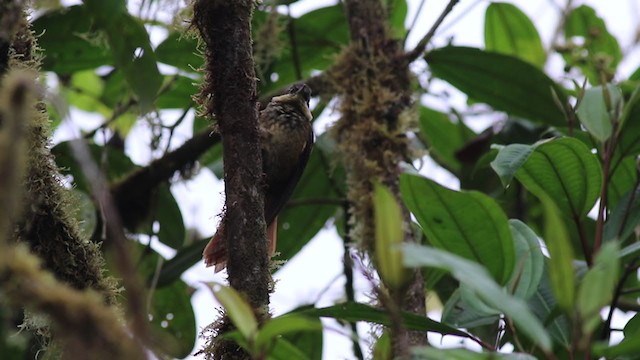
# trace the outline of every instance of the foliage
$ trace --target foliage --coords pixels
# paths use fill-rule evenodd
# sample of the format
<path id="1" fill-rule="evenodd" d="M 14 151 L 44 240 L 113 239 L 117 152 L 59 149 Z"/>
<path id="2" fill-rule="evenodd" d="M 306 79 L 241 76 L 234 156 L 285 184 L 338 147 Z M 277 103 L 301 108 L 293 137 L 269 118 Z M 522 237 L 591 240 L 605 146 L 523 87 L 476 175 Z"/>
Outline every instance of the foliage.
<path id="1" fill-rule="evenodd" d="M 485 13 L 484 32 L 485 48 L 459 47 L 455 42 L 428 50 L 418 61 L 426 61 L 427 74 L 417 74 L 414 95 L 437 96 L 434 78 L 444 81 L 469 99 L 464 109 L 446 103 L 438 110 L 417 102 L 411 119 L 416 126 L 407 134 L 414 148 L 406 160 L 415 164 L 426 155 L 459 180 L 461 189 L 419 175 L 411 164 L 404 164 L 395 184 L 370 179 L 376 252 L 370 269 L 361 269 L 345 261 L 345 279 L 362 270 L 373 285 L 379 301 L 370 305 L 354 301 L 352 282 L 347 281 L 345 302 L 322 307 L 312 304 L 260 323 L 242 295 L 221 284 L 211 284 L 213 295 L 222 305 L 236 329 L 220 336 L 236 342 L 255 358 L 284 359 L 321 359 L 323 317 L 339 320 L 348 334 L 361 321 L 392 329 L 395 320 L 411 331 L 457 337 L 481 345 L 481 353 L 463 349 L 437 349 L 438 341 L 409 349 L 414 359 L 571 358 L 595 356 L 638 358 L 640 329 L 639 307 L 640 225 L 640 68 L 628 79 L 616 69 L 626 55 L 595 10 L 584 4 L 567 10 L 552 48 L 545 50 L 534 22 L 513 3 L 491 2 Z M 171 1 L 143 1 L 148 10 L 127 8 L 126 1 L 85 0 L 81 5 L 53 7 L 35 14 L 32 23 L 42 56 L 41 70 L 58 85 L 51 90 L 59 100 L 48 104 L 54 132 L 72 107 L 101 118 L 101 125 L 82 134 L 112 191 L 152 165 L 136 165 L 123 144 L 148 143 L 157 165 L 170 157 L 176 128 L 193 117 L 193 137 L 211 132 L 204 119 L 195 114 L 195 85 L 202 80 L 203 46 L 195 36 L 149 15 Z M 209 172 L 222 179 L 222 146 L 213 140 L 159 179 L 136 182 L 131 193 L 138 196 L 130 203 L 143 209 L 140 218 L 122 222 L 132 243 L 137 275 L 145 280 L 152 333 L 162 340 L 152 349 L 162 355 L 181 359 L 193 353 L 197 335 L 191 287 L 180 276 L 201 259 L 202 249 L 210 236 L 185 227 L 183 211 L 171 187 L 200 172 Z M 254 37 L 270 44 L 253 44 L 262 102 L 295 81 L 312 81 L 328 73 L 349 41 L 349 18 L 342 4 L 318 8 L 296 18 L 284 11 L 295 1 L 265 1 L 254 12 L 252 27 Z M 336 144 L 328 134 L 318 134 L 315 149 L 288 206 L 281 212 L 277 261 L 288 262 L 324 227 L 336 227 L 347 248 L 353 246 L 349 232 L 354 226 L 345 197 L 350 186 Z M 101 242 L 100 204 L 70 142 L 62 142 L 51 148 L 58 166 L 79 195 L 70 197 L 71 207 L 86 209 L 77 213 L 84 232 Z M 386 291 L 406 288 L 416 268 L 422 274 L 429 294 L 441 302 L 441 318 L 391 309 L 383 298 Z M 387 25 L 396 39 L 406 36 L 407 1 L 383 1 L 388 10 Z M 0 325 L 0 353 L 24 357 L 29 346 L 4 321 Z M 622 342 L 610 345 L 614 313 L 621 311 L 633 317 L 624 327 Z M 318 89 L 314 117 L 331 112 L 329 104 L 337 95 L 329 88 Z M 150 237 L 177 251 L 167 262 L 153 247 L 139 244 Z M 373 351 L 382 359 L 390 352 L 386 330 Z M 151 139 L 132 139 L 131 129 L 146 124 L 151 130 Z M 422 244 L 400 244 L 408 228 L 416 228 Z M 489 129 L 476 134 L 474 111 L 482 111 Z M 548 69 L 551 57 L 561 60 L 567 73 L 561 77 Z M 109 273 L 118 271 L 110 244 L 104 245 Z M 151 46 L 149 32 L 169 33 L 157 46 Z M 403 210 L 411 211 L 418 223 L 403 223 Z M 14 320 L 16 315 L 0 310 L 0 318 Z M 171 125 L 165 120 L 177 111 L 181 116 Z M 398 200 L 388 188 L 395 186 L 402 197 Z M 496 352 L 514 346 L 511 356 Z M 356 331 L 354 353 L 360 350 Z"/>

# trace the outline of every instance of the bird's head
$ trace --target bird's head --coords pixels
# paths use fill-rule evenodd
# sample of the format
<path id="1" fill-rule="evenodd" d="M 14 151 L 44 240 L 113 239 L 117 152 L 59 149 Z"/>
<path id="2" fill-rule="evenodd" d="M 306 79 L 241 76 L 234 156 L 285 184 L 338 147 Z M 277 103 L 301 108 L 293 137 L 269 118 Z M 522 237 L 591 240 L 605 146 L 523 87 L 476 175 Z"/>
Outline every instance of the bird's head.
<path id="1" fill-rule="evenodd" d="M 309 105 L 311 95 L 311 91 L 310 87 L 303 83 L 293 84 L 287 91 L 288 94 L 292 94 L 300 96 L 305 102 L 306 103 L 308 107 Z"/>

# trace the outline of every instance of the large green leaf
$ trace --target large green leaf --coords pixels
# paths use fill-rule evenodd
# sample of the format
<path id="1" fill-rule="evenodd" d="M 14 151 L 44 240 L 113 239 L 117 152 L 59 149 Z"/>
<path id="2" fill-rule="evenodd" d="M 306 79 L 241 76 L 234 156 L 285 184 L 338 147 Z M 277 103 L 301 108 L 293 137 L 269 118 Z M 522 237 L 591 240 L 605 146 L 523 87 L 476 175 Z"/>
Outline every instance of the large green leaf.
<path id="1" fill-rule="evenodd" d="M 324 7 L 309 12 L 296 19 L 292 19 L 291 30 L 286 32 L 286 36 L 283 40 L 287 46 L 283 50 L 280 56 L 269 69 L 270 74 L 259 85 L 261 94 L 268 94 L 293 82 L 300 80 L 296 73 L 298 68 L 303 79 L 310 76 L 313 70 L 324 70 L 333 63 L 333 55 L 337 54 L 348 42 L 349 36 L 348 28 L 343 6 L 339 4 L 332 6 Z M 272 81 L 271 74 L 277 74 L 277 80 Z"/>
<path id="2" fill-rule="evenodd" d="M 576 306 L 581 320 L 583 334 L 591 334 L 602 320 L 600 317 L 600 310 L 609 303 L 613 297 L 614 289 L 617 283 L 618 269 L 620 264 L 618 243 L 614 241 L 604 244 L 596 256 L 593 267 L 588 270 L 581 282 L 578 290 Z"/>
<path id="3" fill-rule="evenodd" d="M 296 309 L 292 314 L 297 313 L 317 317 L 329 317 L 349 322 L 364 321 L 389 326 L 391 325 L 391 319 L 389 313 L 383 310 L 375 308 L 365 304 L 353 302 L 347 302 L 340 304 L 323 308 L 315 308 L 311 307 Z M 405 326 L 408 330 L 436 332 L 445 335 L 452 335 L 464 337 L 470 337 L 470 335 L 460 330 L 433 320 L 425 316 L 421 316 L 410 313 L 403 313 L 402 318 Z"/>
<path id="4" fill-rule="evenodd" d="M 282 260 L 288 260 L 300 251 L 324 226 L 329 218 L 335 214 L 336 210 L 340 207 L 336 184 L 343 181 L 337 168 L 332 174 L 328 162 L 323 151 L 325 137 L 321 136 L 316 143 L 301 179 L 296 187 L 289 203 L 278 216 L 278 243 L 277 249 L 278 255 L 275 259 Z"/>
<path id="5" fill-rule="evenodd" d="M 540 244 L 536 235 L 527 225 L 520 221 L 512 219 L 508 221 L 514 239 L 516 254 L 516 264 L 514 272 L 507 287 L 516 297 L 526 300 L 530 298 L 538 289 L 544 270 L 544 257 L 541 250 Z"/>
<path id="6" fill-rule="evenodd" d="M 460 192 L 447 189 L 428 179 L 416 175 L 402 174 L 400 182 L 400 186 L 403 198 L 410 211 L 415 215 L 427 236 L 429 242 L 435 246 L 479 263 L 486 267 L 491 274 L 499 283 L 504 284 L 509 280 L 515 264 L 515 254 L 513 241 L 506 216 L 498 204 L 491 198 L 479 192 Z"/>
<path id="7" fill-rule="evenodd" d="M 554 341 L 561 346 L 568 349 L 572 341 L 571 328 L 566 316 L 557 311 L 557 302 L 552 289 L 548 273 L 545 266 L 545 270 L 538 288 L 536 292 L 528 301 L 529 307 L 532 311 L 543 323 Z"/>
<path id="8" fill-rule="evenodd" d="M 633 233 L 640 222 L 640 191 L 637 189 L 632 189 L 623 197 L 612 211 L 605 224 L 604 233 L 604 240 L 618 240 L 623 241 L 633 234 Z"/>
<path id="9" fill-rule="evenodd" d="M 520 353 L 503 354 L 491 352 L 483 352 L 481 353 L 465 349 L 439 349 L 435 347 L 416 347 L 411 350 L 413 355 L 410 359 L 417 360 L 442 360 L 440 359 L 456 360 L 533 360 L 537 359 L 533 356 L 528 354 Z"/>
<path id="10" fill-rule="evenodd" d="M 516 173 L 529 157 L 534 150 L 533 146 L 521 144 L 510 144 L 500 149 L 500 150 L 495 158 L 490 164 L 492 169 L 496 172 L 505 188 L 509 186 L 511 181 Z"/>
<path id="11" fill-rule="evenodd" d="M 440 164 L 449 170 L 455 173 L 459 173 L 462 167 L 455 155 L 465 144 L 475 136 L 475 133 L 461 122 L 455 123 L 450 120 L 447 114 L 422 106 L 420 112 L 419 124 L 420 128 L 419 136 L 429 147 L 429 155 Z"/>
<path id="12" fill-rule="evenodd" d="M 174 257 L 169 260 L 164 262 L 160 270 L 157 280 L 156 286 L 161 287 L 166 286 L 172 283 L 176 280 L 179 279 L 182 273 L 198 262 L 203 260 L 202 253 L 209 239 L 208 238 L 197 241 L 190 245 L 179 250 Z"/>
<path id="13" fill-rule="evenodd" d="M 580 218 L 586 215 L 592 208 L 599 194 L 602 178 L 600 163 L 594 154 L 580 141 L 572 138 L 561 138 L 547 141 L 533 145 L 534 150 L 515 174 L 516 178 L 524 185 L 526 189 L 539 198 L 546 197 L 552 199 L 562 213 Z"/>
<path id="14" fill-rule="evenodd" d="M 517 58 L 502 54 L 483 51 L 475 48 L 449 46 L 431 51 L 426 55 L 426 59 L 434 75 L 450 83 L 474 99 L 488 104 L 498 110 L 544 124 L 560 126 L 566 123 L 564 114 L 557 104 L 553 94 L 555 92 L 561 103 L 566 103 L 566 96 L 561 88 L 538 68 L 531 64 Z"/>
<path id="15" fill-rule="evenodd" d="M 182 34 L 177 32 L 173 32 L 161 43 L 160 43 L 156 49 L 157 60 L 160 62 L 177 67 L 184 71 L 194 72 L 202 66 L 204 62 L 204 57 L 197 51 L 197 40 L 191 36 Z"/>
<path id="16" fill-rule="evenodd" d="M 311 318 L 304 316 L 293 314 L 289 314 L 273 318 L 262 325 L 255 340 L 255 345 L 259 348 L 265 348 L 276 341 L 278 337 L 283 335 L 310 331 L 321 332 L 323 328 L 321 322 L 316 318 Z"/>
<path id="17" fill-rule="evenodd" d="M 601 86 L 596 86 L 586 90 L 582 99 L 577 109 L 577 114 L 580 121 L 587 130 L 597 139 L 601 142 L 608 140 L 612 133 L 612 125 L 615 115 L 621 108 L 622 94 L 619 88 L 613 85 L 608 85 L 605 89 Z"/>
<path id="18" fill-rule="evenodd" d="M 635 156 L 630 156 L 618 160 L 612 167 L 610 171 L 609 184 L 607 198 L 608 208 L 611 209 L 615 207 L 626 193 L 633 188 L 636 184 L 637 179 L 636 160 Z"/>
<path id="19" fill-rule="evenodd" d="M 187 285 L 181 281 L 177 281 L 170 286 L 154 290 L 151 302 L 151 308 L 149 312 L 152 326 L 159 336 L 157 340 L 163 343 L 158 345 L 167 351 L 172 357 L 181 358 L 185 358 L 190 354 L 194 347 L 197 333 L 195 317 L 194 311 L 191 302 L 191 291 Z M 171 336 L 162 336 L 162 334 L 167 334 Z"/>
<path id="20" fill-rule="evenodd" d="M 462 286 L 455 290 L 445 304 L 442 315 L 442 322 L 460 328 L 472 329 L 477 327 L 496 323 L 500 318 L 500 312 L 490 308 L 490 307 L 469 289 L 466 290 L 465 299 L 462 298 Z M 480 311 L 476 305 L 481 303 L 485 310 L 490 311 Z"/>
<path id="21" fill-rule="evenodd" d="M 226 313 L 245 340 L 249 341 L 256 336 L 258 329 L 258 323 L 251 307 L 242 296 L 233 289 L 233 288 L 216 283 L 211 283 L 211 289 L 216 299 L 224 308 Z"/>
<path id="22" fill-rule="evenodd" d="M 526 14 L 513 4 L 498 2 L 492 2 L 486 9 L 485 16 L 484 37 L 486 50 L 493 51 L 517 57 L 541 68 L 543 67 L 546 59 L 546 54 L 538 33 L 533 23 Z"/>
<path id="23" fill-rule="evenodd" d="M 485 302 L 492 307 L 500 310 L 507 316 L 512 319 L 519 332 L 525 335 L 545 350 L 551 350 L 551 341 L 541 322 L 532 314 L 524 301 L 508 294 L 496 283 L 492 279 L 485 268 L 476 263 L 442 250 L 413 244 L 404 244 L 403 248 L 405 264 L 411 267 L 430 267 L 442 269 L 448 272 L 459 281 L 473 291 Z"/>
<path id="24" fill-rule="evenodd" d="M 65 8 L 61 8 L 46 13 L 34 20 L 32 24 L 34 32 L 39 35 L 38 40 L 38 46 L 43 50 L 44 56 L 41 68 L 46 71 L 51 71 L 61 74 L 67 74 L 77 71 L 96 68 L 113 62 L 109 49 L 102 45 L 100 41 L 91 34 L 91 17 L 85 6 L 72 6 Z"/>
<path id="25" fill-rule="evenodd" d="M 412 279 L 411 272 L 404 268 L 402 259 L 402 255 L 398 246 L 403 242 L 404 236 L 403 225 L 404 223 L 401 210 L 396 198 L 393 195 L 390 190 L 377 182 L 374 185 L 373 197 L 375 226 L 375 252 L 376 268 L 385 285 L 392 290 L 398 290 L 402 288 Z"/>
<path id="26" fill-rule="evenodd" d="M 187 109 L 194 106 L 192 98 L 198 91 L 196 81 L 190 78 L 183 76 L 179 76 L 174 80 L 170 77 L 164 81 L 171 81 L 170 88 L 158 97 L 155 106 L 161 109 Z"/>
<path id="27" fill-rule="evenodd" d="M 105 32 L 116 67 L 122 70 L 127 81 L 138 98 L 142 111 L 148 111 L 154 101 L 161 84 L 162 79 L 158 70 L 155 55 L 149 41 L 149 35 L 141 22 L 129 14 L 123 1 L 83 0 L 97 28 Z"/>
<path id="28" fill-rule="evenodd" d="M 151 223 L 148 229 L 152 231 L 148 233 L 158 236 L 158 240 L 164 244 L 174 249 L 180 248 L 184 242 L 186 232 L 181 211 L 172 193 L 167 185 L 160 185 L 155 198 L 155 203 L 152 210 Z M 159 228 L 155 229 L 153 225 L 156 221 Z"/>
<path id="29" fill-rule="evenodd" d="M 550 257 L 549 264 L 549 270 L 551 285 L 559 305 L 563 309 L 568 312 L 572 312 L 575 299 L 575 274 L 573 266 L 574 255 L 568 232 L 564 223 L 562 215 L 554 203 L 548 197 L 544 196 L 541 199 L 543 207 L 545 224 L 544 227 L 544 239 L 548 249 Z"/>
<path id="30" fill-rule="evenodd" d="M 287 341 L 299 349 L 304 349 L 304 354 L 311 360 L 321 360 L 323 353 L 323 331 L 305 331 L 301 332 L 287 333 L 283 335 L 283 339 Z M 321 320 L 318 317 L 311 320 L 317 322 L 318 326 L 322 326 Z M 289 360 L 291 358 L 285 358 L 285 360 Z"/>
<path id="31" fill-rule="evenodd" d="M 104 147 L 94 144 L 89 144 L 89 149 L 93 159 L 100 167 L 104 172 L 106 177 L 109 182 L 114 182 L 136 168 L 135 164 L 120 150 L 108 146 Z M 80 190 L 86 193 L 91 193 L 90 188 L 80 167 L 75 158 L 70 142 L 63 142 L 53 147 L 51 151 L 62 174 L 73 176 L 75 186 Z"/>

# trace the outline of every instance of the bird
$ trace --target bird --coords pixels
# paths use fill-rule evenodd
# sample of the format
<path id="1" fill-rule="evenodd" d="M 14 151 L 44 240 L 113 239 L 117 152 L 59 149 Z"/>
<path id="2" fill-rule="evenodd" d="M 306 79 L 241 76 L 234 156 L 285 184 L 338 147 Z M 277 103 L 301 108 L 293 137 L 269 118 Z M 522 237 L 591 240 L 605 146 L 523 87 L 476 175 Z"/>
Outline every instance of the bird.
<path id="1" fill-rule="evenodd" d="M 264 109 L 260 112 L 258 121 L 260 145 L 262 156 L 262 169 L 265 186 L 264 207 L 265 221 L 267 225 L 267 235 L 269 255 L 273 256 L 276 250 L 277 232 L 277 216 L 287 202 L 301 177 L 310 155 L 314 141 L 314 135 L 311 123 L 313 117 L 309 108 L 311 93 L 310 87 L 302 82 L 289 87 L 285 94 L 273 97 Z M 214 235 L 206 246 L 203 252 L 203 258 L 207 267 L 214 266 L 216 273 L 226 268 L 228 253 L 224 238 L 224 218 Z"/>

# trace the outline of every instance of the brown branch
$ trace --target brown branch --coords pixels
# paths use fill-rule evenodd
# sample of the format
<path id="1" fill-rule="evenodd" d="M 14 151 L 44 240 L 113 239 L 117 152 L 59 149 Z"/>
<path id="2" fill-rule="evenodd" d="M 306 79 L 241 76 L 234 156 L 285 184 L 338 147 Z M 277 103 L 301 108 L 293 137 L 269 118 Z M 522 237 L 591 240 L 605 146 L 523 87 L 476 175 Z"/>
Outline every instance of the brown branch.
<path id="1" fill-rule="evenodd" d="M 118 210 L 124 226 L 133 232 L 149 215 L 152 202 L 151 198 L 157 187 L 171 178 L 176 172 L 186 168 L 193 163 L 209 149 L 220 142 L 220 135 L 207 129 L 195 135 L 178 148 L 153 161 L 148 165 L 135 171 L 122 180 L 112 185 L 111 190 L 115 205 Z"/>
<path id="2" fill-rule="evenodd" d="M 261 321 L 268 318 L 269 291 L 271 280 L 267 250 L 264 214 L 264 195 L 262 185 L 262 161 L 259 143 L 256 85 L 256 78 L 252 53 L 250 26 L 254 0 L 240 0 L 232 2 L 224 0 L 195 0 L 193 23 L 198 30 L 206 46 L 205 55 L 206 60 L 204 81 L 200 94 L 200 101 L 209 117 L 215 115 L 222 137 L 225 180 L 226 210 L 224 221 L 224 236 L 229 254 L 227 266 L 230 285 L 245 296 Z M 249 358 L 236 346 L 222 345 L 216 350 L 218 358 Z"/>

